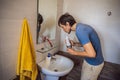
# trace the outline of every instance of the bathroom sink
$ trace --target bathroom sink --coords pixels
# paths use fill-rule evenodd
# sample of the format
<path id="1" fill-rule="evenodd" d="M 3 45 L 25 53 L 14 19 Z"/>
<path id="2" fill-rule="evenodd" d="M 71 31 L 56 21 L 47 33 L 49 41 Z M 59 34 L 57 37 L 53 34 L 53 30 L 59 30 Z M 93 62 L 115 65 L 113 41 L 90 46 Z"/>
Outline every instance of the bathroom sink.
<path id="1" fill-rule="evenodd" d="M 61 55 L 55 55 L 53 59 L 52 57 L 49 65 L 47 65 L 44 59 L 42 62 L 38 63 L 38 66 L 42 67 L 41 68 L 42 73 L 46 75 L 46 76 L 45 80 L 58 80 L 60 76 L 63 76 L 69 73 L 72 69 L 74 65 L 73 61 L 70 59 Z"/>

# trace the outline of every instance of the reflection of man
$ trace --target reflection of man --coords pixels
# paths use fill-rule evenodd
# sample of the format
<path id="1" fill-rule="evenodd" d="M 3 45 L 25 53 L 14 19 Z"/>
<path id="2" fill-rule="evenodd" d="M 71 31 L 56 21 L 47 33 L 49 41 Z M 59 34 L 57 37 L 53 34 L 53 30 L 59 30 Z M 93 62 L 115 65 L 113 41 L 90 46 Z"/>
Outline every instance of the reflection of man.
<path id="1" fill-rule="evenodd" d="M 70 54 L 75 55 L 81 56 L 85 57 L 84 60 L 82 67 L 81 76 L 81 80 L 97 80 L 98 76 L 100 73 L 103 67 L 104 63 L 103 55 L 102 54 L 101 46 L 99 38 L 96 32 L 93 28 L 88 25 L 80 23 L 76 23 L 75 19 L 69 14 L 65 13 L 67 14 L 63 14 L 59 19 L 58 24 L 66 33 L 71 33 L 71 31 L 75 31 L 77 37 L 79 41 L 79 45 L 81 42 L 81 44 L 84 48 L 84 51 L 77 51 L 72 48 L 67 48 L 67 50 Z M 71 41 L 72 45 L 73 45 L 77 44 L 73 41 Z"/>
<path id="2" fill-rule="evenodd" d="M 38 42 L 39 34 L 42 22 L 43 22 L 43 18 L 41 14 L 39 12 L 38 16 L 38 20 L 37 29 L 37 44 Z"/>

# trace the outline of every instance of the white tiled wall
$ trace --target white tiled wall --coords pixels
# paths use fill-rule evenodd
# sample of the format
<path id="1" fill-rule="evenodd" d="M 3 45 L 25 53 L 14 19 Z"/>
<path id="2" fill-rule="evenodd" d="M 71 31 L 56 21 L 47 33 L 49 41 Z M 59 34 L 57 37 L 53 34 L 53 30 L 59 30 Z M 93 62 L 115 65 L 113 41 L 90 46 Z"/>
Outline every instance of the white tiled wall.
<path id="1" fill-rule="evenodd" d="M 3 80 L 8 80 L 12 78 L 12 77 L 16 75 L 16 69 L 17 59 L 19 43 L 21 30 L 22 22 L 24 17 L 26 17 L 30 26 L 30 28 L 32 35 L 34 43 L 34 45 L 36 49 L 40 49 L 41 45 L 36 45 L 36 33 L 37 17 L 37 0 L 0 0 L 0 79 Z M 60 29 L 58 29 L 57 28 L 56 33 L 57 31 L 56 36 L 57 45 L 59 45 L 59 35 Z M 58 12 L 60 13 L 62 12 L 62 8 L 60 7 L 59 6 Z M 59 0 L 58 4 L 62 5 L 63 0 Z M 53 53 L 59 50 L 58 49 L 58 48 L 50 52 Z M 42 59 L 41 57 L 41 53 L 40 56 L 38 53 L 37 57 Z M 57 16 L 59 16 L 58 14 Z"/>
<path id="2" fill-rule="evenodd" d="M 37 0 L 0 0 L 0 80 L 8 80 L 12 78 L 16 75 L 16 69 L 17 59 L 19 43 L 20 39 L 20 35 L 21 31 L 23 18 L 26 17 L 30 26 L 30 28 L 32 35 L 34 43 L 35 43 L 36 36 L 36 32 L 37 16 L 36 18 L 37 14 Z"/>

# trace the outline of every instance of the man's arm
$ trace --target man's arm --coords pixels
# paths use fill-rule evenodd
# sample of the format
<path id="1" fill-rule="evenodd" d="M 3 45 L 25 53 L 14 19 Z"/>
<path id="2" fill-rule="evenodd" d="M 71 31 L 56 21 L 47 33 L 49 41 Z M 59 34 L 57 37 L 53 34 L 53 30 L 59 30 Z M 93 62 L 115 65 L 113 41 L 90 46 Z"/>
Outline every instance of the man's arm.
<path id="1" fill-rule="evenodd" d="M 81 51 L 76 51 L 72 49 L 70 49 L 68 48 L 67 50 L 70 54 L 75 55 L 77 55 L 85 57 L 89 57 L 93 58 L 96 57 L 96 53 L 93 47 L 91 42 L 86 43 L 84 46 L 83 44 L 84 50 L 85 51 L 79 52 Z"/>

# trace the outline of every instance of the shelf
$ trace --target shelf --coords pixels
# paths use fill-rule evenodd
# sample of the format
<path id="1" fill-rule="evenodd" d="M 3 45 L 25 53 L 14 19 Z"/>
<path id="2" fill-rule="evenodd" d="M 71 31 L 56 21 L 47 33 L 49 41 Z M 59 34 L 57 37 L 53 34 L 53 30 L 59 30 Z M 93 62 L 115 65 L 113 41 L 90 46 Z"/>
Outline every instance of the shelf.
<path id="1" fill-rule="evenodd" d="M 36 50 L 37 52 L 44 53 L 49 51 L 57 47 L 52 47 L 50 48 L 43 48 Z"/>

